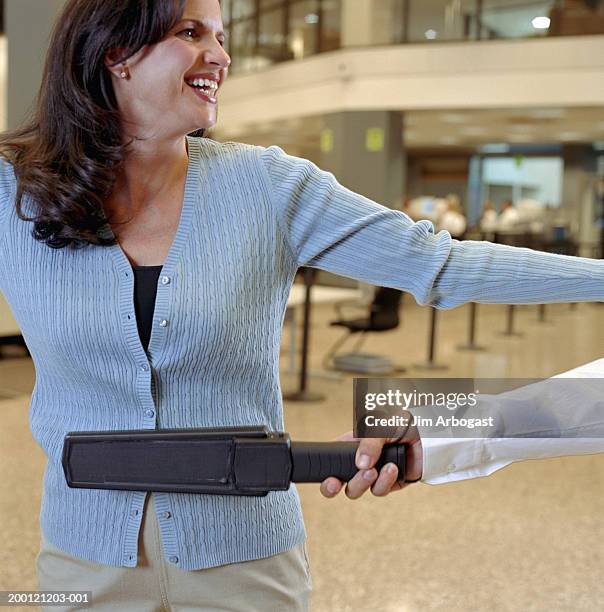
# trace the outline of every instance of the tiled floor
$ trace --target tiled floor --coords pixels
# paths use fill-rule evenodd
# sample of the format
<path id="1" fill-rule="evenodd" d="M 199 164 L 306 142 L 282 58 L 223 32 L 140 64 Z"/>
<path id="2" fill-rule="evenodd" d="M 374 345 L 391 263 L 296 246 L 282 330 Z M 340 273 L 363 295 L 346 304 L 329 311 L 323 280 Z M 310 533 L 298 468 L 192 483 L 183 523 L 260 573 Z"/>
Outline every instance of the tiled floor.
<path id="1" fill-rule="evenodd" d="M 516 463 L 488 478 L 441 486 L 417 485 L 383 499 L 369 497 L 353 502 L 343 496 L 334 500 L 323 499 L 314 485 L 300 485 L 308 533 L 314 585 L 313 612 L 397 612 L 435 610 L 597 610 L 604 600 L 602 569 L 604 562 L 604 455 Z M 450 365 L 448 372 L 437 374 L 455 377 L 546 377 L 604 356 L 604 306 L 581 304 L 574 311 L 567 305 L 548 306 L 549 324 L 538 323 L 536 307 L 520 307 L 517 326 L 525 333 L 524 338 L 502 338 L 496 333 L 506 325 L 503 307 L 480 306 L 478 338 L 489 349 L 483 353 L 462 353 L 455 348 L 466 336 L 467 306 L 439 314 L 438 360 Z M 35 382 L 32 364 L 28 359 L 0 360 L 0 394 L 3 423 L 0 429 L 0 477 L 3 489 L 0 498 L 0 588 L 34 589 L 39 532 L 38 516 L 44 457 L 27 429 L 28 396 Z M 303 404 L 286 402 L 286 426 L 295 439 L 328 440 L 351 428 L 351 375 L 337 379 L 312 376 L 310 387 L 326 396 L 323 402 Z M 429 311 L 405 301 L 402 326 L 395 331 L 371 337 L 365 349 L 392 356 L 399 364 L 409 365 L 425 359 Z M 320 371 L 322 355 L 340 332 L 326 325 L 334 311 L 324 305 L 314 310 L 311 369 Z M 295 387 L 295 379 L 284 371 L 282 380 L 285 392 Z M 412 369 L 408 373 L 416 377 L 424 374 Z"/>

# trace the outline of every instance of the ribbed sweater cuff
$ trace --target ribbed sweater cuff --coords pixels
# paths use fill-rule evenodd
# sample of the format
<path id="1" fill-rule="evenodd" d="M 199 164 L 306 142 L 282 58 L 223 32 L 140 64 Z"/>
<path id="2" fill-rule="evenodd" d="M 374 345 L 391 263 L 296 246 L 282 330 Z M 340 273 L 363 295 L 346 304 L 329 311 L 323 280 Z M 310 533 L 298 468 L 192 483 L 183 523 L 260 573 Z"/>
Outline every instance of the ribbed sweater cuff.
<path id="1" fill-rule="evenodd" d="M 431 292 L 431 304 L 440 308 L 450 308 L 468 301 L 487 303 L 500 303 L 517 304 L 582 301 L 604 301 L 604 261 L 578 257 L 539 252 L 530 249 L 513 247 L 486 242 L 453 240 L 449 256 L 439 275 Z"/>

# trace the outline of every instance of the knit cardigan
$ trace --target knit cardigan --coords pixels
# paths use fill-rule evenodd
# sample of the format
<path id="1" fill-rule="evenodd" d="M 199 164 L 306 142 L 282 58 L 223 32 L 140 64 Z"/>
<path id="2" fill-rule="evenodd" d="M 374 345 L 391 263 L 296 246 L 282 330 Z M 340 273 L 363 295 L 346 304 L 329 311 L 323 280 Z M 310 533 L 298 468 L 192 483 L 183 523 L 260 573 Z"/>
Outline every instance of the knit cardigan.
<path id="1" fill-rule="evenodd" d="M 31 237 L 32 223 L 19 219 L 15 210 L 16 179 L 11 164 L 0 162 L 0 288 L 11 307 L 35 363 L 36 381 L 30 404 L 30 431 L 47 456 L 40 526 L 49 542 L 72 555 L 105 564 L 132 567 L 137 566 L 137 543 L 146 492 L 68 488 L 60 461 L 65 432 L 82 431 L 263 425 L 273 430 L 283 430 L 283 407 L 279 376 L 279 345 L 287 298 L 298 266 L 311 266 L 382 286 L 396 287 L 411 293 L 419 303 L 445 309 L 467 302 L 537 303 L 604 299 L 604 261 L 533 252 L 484 242 L 457 242 L 446 232 L 435 233 L 430 221 L 414 222 L 400 211 L 392 210 L 348 190 L 309 161 L 287 155 L 275 145 L 267 148 L 188 137 L 189 163 L 180 222 L 159 280 L 150 342 L 146 353 L 140 342 L 133 306 L 133 272 L 121 246 L 52 249 Z M 154 493 L 165 560 L 182 569 L 197 569 L 269 556 L 292 548 L 306 537 L 296 486 L 286 491 L 255 497 Z M 25 196 L 24 212 L 35 213 L 34 203 Z"/>

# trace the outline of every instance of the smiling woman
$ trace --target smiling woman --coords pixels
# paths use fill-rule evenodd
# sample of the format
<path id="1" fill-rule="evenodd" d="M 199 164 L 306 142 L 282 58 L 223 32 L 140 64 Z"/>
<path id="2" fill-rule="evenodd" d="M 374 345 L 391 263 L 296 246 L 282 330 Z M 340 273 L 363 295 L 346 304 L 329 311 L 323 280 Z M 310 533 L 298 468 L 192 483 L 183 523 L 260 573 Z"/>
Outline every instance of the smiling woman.
<path id="1" fill-rule="evenodd" d="M 0 152 L 13 166 L 18 181 L 17 206 L 21 218 L 34 221 L 34 237 L 52 247 L 113 244 L 116 239 L 103 231 L 111 205 L 106 205 L 110 197 L 119 193 L 119 179 L 126 171 L 127 159 L 135 150 L 141 155 L 147 141 L 156 150 L 167 144 L 169 149 L 163 151 L 161 166 L 165 169 L 167 152 L 180 160 L 175 165 L 182 169 L 186 154 L 183 133 L 201 134 L 216 121 L 216 90 L 225 78 L 230 59 L 222 48 L 224 40 L 218 0 L 183 0 L 111 2 L 100 0 L 71 0 L 66 6 L 54 29 L 35 110 L 29 122 L 16 130 L 0 135 Z M 212 81 L 213 96 L 191 89 L 185 81 L 192 78 L 202 78 Z M 29 218 L 22 214 L 22 199 L 26 193 L 38 204 L 35 214 Z M 158 173 L 146 163 L 150 176 Z"/>
<path id="2" fill-rule="evenodd" d="M 307 610 L 311 588 L 300 499 L 294 486 L 261 497 L 68 488 L 62 466 L 61 448 L 67 432 L 116 430 L 266 427 L 271 432 L 285 429 L 279 373 L 279 346 L 288 295 L 298 268 L 307 266 L 411 293 L 420 304 L 447 309 L 471 301 L 490 303 L 534 303 L 604 300 L 604 262 L 477 242 L 454 240 L 450 234 L 350 191 L 308 160 L 290 156 L 278 147 L 258 147 L 235 142 L 219 143 L 196 135 L 216 122 L 218 93 L 229 68 L 218 0 L 67 0 L 52 37 L 36 111 L 27 126 L 0 137 L 0 290 L 8 301 L 34 360 L 37 376 L 30 409 L 31 432 L 48 457 L 41 514 L 42 544 L 37 564 L 42 590 L 93 591 L 93 610 L 226 609 L 249 612 Z M 343 491 L 352 500 L 369 492 L 380 498 L 421 478 L 424 454 L 417 430 L 410 426 L 404 437 L 389 440 L 405 446 L 406 470 L 399 475 L 396 463 L 376 464 L 386 439 L 362 439 L 358 445 L 355 473 L 346 484 L 331 476 L 320 484 L 325 498 Z"/>

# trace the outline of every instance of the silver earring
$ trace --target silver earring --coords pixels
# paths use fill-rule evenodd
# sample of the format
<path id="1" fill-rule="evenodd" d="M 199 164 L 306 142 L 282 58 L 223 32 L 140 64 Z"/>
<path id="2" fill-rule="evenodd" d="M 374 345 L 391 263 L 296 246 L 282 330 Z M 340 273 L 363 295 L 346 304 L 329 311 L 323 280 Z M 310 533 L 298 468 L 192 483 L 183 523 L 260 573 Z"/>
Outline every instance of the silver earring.
<path id="1" fill-rule="evenodd" d="M 120 74 L 121 79 L 122 78 L 126 78 L 129 76 L 129 72 L 127 66 L 125 66 Z"/>

